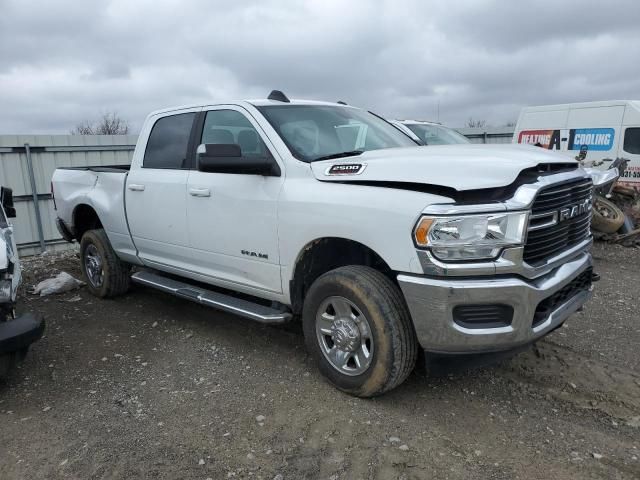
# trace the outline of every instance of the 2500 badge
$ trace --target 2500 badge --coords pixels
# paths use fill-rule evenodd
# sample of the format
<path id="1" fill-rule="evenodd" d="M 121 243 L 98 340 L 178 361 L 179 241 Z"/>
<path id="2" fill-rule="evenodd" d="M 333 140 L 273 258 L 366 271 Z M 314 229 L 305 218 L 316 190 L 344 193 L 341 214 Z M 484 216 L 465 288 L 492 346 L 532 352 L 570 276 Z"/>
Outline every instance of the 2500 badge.
<path id="1" fill-rule="evenodd" d="M 355 163 L 357 164 L 335 164 L 328 168 L 325 174 L 328 175 L 357 175 L 361 173 L 367 165 L 365 164 Z"/>

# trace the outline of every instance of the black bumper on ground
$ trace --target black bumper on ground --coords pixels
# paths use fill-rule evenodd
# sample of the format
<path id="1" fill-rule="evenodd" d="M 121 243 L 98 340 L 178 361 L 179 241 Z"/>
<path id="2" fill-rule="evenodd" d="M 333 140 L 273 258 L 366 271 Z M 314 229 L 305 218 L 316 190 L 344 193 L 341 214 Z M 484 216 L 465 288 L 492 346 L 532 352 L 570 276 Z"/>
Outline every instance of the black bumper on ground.
<path id="1" fill-rule="evenodd" d="M 0 323 L 0 355 L 17 352 L 27 348 L 33 343 L 42 337 L 45 327 L 45 321 L 42 315 L 30 313 L 26 313 L 16 319 Z"/>

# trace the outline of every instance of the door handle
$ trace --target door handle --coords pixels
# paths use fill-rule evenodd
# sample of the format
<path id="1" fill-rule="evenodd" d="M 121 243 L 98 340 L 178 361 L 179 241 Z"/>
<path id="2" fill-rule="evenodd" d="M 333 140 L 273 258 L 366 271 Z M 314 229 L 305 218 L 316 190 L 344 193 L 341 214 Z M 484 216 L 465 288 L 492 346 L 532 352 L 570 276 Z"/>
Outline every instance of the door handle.
<path id="1" fill-rule="evenodd" d="M 209 188 L 190 188 L 188 193 L 192 196 L 197 197 L 209 197 L 211 196 L 211 192 Z"/>
<path id="2" fill-rule="evenodd" d="M 145 189 L 145 185 L 139 184 L 129 184 L 128 187 L 129 190 L 134 191 L 144 191 Z"/>

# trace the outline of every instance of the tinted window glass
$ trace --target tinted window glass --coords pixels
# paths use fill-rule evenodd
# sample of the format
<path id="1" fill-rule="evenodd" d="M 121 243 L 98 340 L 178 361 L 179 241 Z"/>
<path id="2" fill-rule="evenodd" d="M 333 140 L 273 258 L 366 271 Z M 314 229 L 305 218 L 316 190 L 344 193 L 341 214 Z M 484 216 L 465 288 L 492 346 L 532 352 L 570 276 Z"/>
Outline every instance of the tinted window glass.
<path id="1" fill-rule="evenodd" d="M 640 128 L 627 128 L 625 132 L 624 142 L 624 146 L 623 148 L 625 152 L 633 154 L 640 154 Z"/>
<path id="2" fill-rule="evenodd" d="M 257 131 L 245 116 L 239 112 L 234 110 L 214 110 L 207 112 L 200 143 L 203 144 L 236 144 L 240 146 L 243 157 L 266 157 L 271 156 L 269 152 Z"/>
<path id="3" fill-rule="evenodd" d="M 262 106 L 258 108 L 281 137 L 293 155 L 300 160 L 309 162 L 322 157 L 343 152 L 376 150 L 387 148 L 413 146 L 417 145 L 410 138 L 385 121 L 367 112 L 355 108 L 334 106 L 311 105 Z"/>
<path id="4" fill-rule="evenodd" d="M 187 113 L 172 116 L 164 117 L 158 120 L 153 127 L 148 141 L 143 162 L 143 166 L 147 168 L 180 169 L 186 167 L 186 161 L 189 138 L 193 122 L 196 115 L 195 113 Z"/>

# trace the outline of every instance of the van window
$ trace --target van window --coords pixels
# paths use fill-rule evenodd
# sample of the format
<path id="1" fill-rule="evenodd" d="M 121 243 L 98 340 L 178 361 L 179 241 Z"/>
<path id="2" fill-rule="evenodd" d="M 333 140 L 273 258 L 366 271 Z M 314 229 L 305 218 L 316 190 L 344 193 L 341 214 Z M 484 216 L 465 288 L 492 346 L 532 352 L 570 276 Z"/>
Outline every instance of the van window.
<path id="1" fill-rule="evenodd" d="M 186 168 L 186 160 L 190 134 L 196 113 L 186 113 L 160 118 L 154 125 L 148 140 L 143 161 L 143 168 L 174 169 L 179 169 Z"/>
<path id="2" fill-rule="evenodd" d="M 640 128 L 628 128 L 625 130 L 624 143 L 623 150 L 628 153 L 635 154 L 640 154 Z"/>

